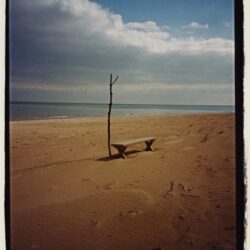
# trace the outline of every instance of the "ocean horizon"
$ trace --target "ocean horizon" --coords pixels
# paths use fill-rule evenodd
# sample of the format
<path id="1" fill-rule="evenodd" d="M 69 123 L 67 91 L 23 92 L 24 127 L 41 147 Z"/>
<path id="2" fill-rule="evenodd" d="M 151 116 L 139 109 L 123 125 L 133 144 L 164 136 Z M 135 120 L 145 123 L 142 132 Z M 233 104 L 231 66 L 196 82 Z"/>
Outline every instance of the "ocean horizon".
<path id="1" fill-rule="evenodd" d="M 103 117 L 107 115 L 109 103 L 73 103 L 51 102 L 29 102 L 11 101 L 9 104 L 9 115 L 10 121 L 28 120 L 47 119 L 78 118 L 83 117 Z M 139 116 L 162 115 L 186 114 L 205 113 L 222 113 L 235 112 L 235 107 L 232 105 L 183 105 L 161 104 L 112 104 L 112 116 Z"/>

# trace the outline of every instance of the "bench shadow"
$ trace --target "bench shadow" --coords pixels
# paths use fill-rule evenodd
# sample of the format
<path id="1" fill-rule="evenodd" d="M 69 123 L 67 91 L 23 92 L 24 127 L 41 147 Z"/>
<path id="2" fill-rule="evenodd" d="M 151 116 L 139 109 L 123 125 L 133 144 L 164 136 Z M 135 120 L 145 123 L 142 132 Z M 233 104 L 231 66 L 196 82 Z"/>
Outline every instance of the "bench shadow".
<path id="1" fill-rule="evenodd" d="M 98 160 L 96 161 L 109 161 L 117 159 L 122 159 L 118 153 L 117 153 L 113 155 L 112 156 L 111 158 L 108 156 L 96 159 Z M 126 151 L 126 156 L 137 153 L 141 152 L 143 151 L 137 150 L 129 150 L 131 151 Z"/>

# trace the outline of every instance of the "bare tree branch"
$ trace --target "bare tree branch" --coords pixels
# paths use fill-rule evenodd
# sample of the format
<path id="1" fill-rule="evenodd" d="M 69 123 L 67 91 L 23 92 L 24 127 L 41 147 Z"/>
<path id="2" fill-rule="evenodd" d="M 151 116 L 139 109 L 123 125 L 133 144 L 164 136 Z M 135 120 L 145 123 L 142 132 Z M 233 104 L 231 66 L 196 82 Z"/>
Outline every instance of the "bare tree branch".
<path id="1" fill-rule="evenodd" d="M 118 74 L 117 76 L 113 82 L 110 84 L 114 85 L 117 80 L 118 80 L 119 76 Z"/>
<path id="2" fill-rule="evenodd" d="M 112 99 L 113 94 L 112 91 L 112 87 L 115 83 L 117 80 L 119 76 L 117 74 L 117 76 L 113 82 L 112 79 L 112 74 L 110 74 L 110 100 L 109 104 L 108 119 L 108 147 L 109 155 L 110 159 L 112 157 L 111 146 L 111 125 L 110 121 L 111 117 Z"/>

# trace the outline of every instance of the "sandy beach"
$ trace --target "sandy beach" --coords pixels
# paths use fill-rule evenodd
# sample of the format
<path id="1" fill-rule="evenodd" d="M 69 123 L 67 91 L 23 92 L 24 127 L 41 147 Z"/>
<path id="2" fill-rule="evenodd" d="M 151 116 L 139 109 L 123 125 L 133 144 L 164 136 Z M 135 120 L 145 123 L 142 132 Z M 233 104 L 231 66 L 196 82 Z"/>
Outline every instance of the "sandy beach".
<path id="1" fill-rule="evenodd" d="M 11 242 L 13 250 L 32 249 L 54 250 L 59 249 L 121 249 L 127 250 L 203 249 L 236 249 L 235 236 L 236 227 L 235 214 L 235 120 L 233 113 L 213 114 L 137 117 L 112 117 L 112 142 L 151 136 L 158 137 L 153 146 L 154 152 L 147 152 L 143 143 L 127 147 L 127 160 L 115 156 L 111 161 L 108 157 L 107 138 L 107 118 L 89 118 L 23 121 L 10 122 L 11 222 Z M 113 148 L 113 154 L 117 156 L 117 151 Z"/>

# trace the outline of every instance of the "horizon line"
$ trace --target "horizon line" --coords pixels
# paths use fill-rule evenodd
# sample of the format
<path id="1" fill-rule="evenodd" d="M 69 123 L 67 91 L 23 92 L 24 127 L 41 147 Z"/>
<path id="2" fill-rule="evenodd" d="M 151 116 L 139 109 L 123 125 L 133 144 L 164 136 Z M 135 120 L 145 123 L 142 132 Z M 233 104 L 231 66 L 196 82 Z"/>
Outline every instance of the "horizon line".
<path id="1" fill-rule="evenodd" d="M 228 106 L 235 107 L 235 104 L 165 104 L 147 103 L 111 103 L 114 105 L 161 105 L 178 106 Z M 9 104 L 14 103 L 34 103 L 51 104 L 94 104 L 103 105 L 107 105 L 110 103 L 106 102 L 108 103 L 88 102 L 67 102 L 49 101 L 25 101 L 11 100 L 10 99 Z"/>

